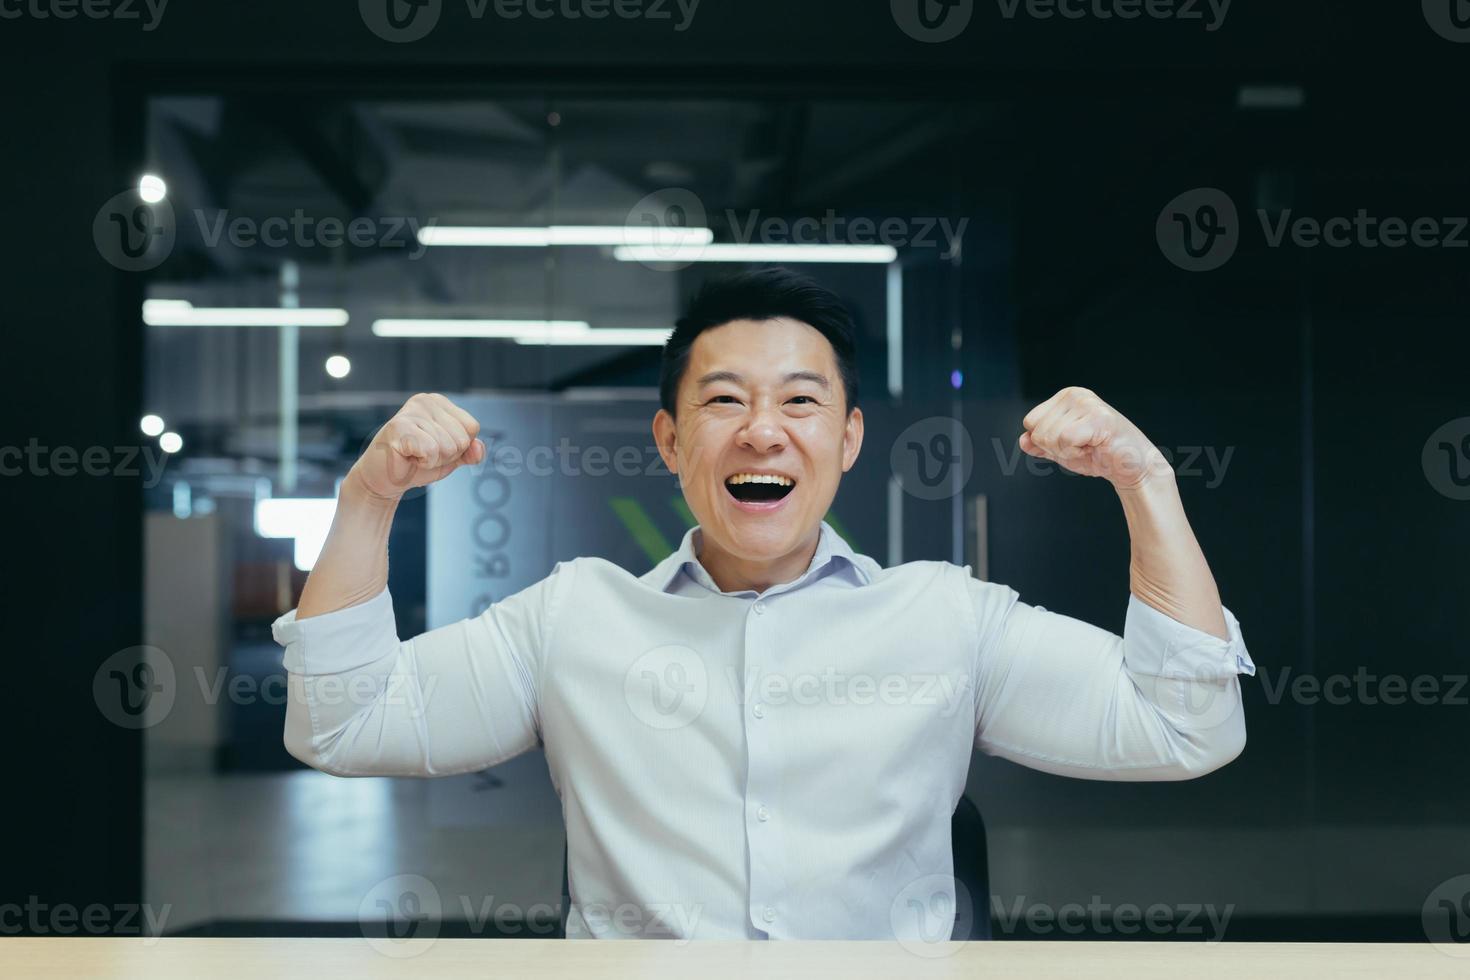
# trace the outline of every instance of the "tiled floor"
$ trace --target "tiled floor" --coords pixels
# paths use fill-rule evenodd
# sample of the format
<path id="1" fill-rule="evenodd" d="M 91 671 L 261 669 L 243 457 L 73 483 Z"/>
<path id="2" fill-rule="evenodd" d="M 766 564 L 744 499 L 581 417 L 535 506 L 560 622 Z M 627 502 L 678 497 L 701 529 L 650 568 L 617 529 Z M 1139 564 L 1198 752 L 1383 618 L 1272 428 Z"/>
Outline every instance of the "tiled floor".
<path id="1" fill-rule="evenodd" d="M 172 777 L 149 779 L 147 801 L 147 903 L 168 910 L 167 932 L 218 920 L 355 921 L 361 903 L 382 880 L 401 874 L 419 874 L 433 882 L 448 916 L 467 902 L 476 910 L 492 897 L 494 907 L 558 903 L 564 834 L 560 809 L 538 752 L 497 767 L 498 788 L 476 775 L 429 780 L 360 778 L 347 780 L 312 771 L 215 777 Z"/>

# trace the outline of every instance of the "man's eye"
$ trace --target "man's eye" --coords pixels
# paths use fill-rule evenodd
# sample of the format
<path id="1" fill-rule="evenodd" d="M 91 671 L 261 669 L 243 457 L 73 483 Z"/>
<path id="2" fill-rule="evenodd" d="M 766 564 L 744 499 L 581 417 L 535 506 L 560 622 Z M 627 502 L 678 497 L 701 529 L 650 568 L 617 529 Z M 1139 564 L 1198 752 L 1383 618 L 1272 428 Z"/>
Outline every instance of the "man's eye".
<path id="1" fill-rule="evenodd" d="M 815 399 L 810 396 L 801 395 L 793 397 L 790 401 L 794 403 L 813 404 L 818 404 Z"/>
<path id="2" fill-rule="evenodd" d="M 728 395 L 717 395 L 710 399 L 710 403 L 733 404 L 737 404 L 738 400 L 734 396 Z"/>

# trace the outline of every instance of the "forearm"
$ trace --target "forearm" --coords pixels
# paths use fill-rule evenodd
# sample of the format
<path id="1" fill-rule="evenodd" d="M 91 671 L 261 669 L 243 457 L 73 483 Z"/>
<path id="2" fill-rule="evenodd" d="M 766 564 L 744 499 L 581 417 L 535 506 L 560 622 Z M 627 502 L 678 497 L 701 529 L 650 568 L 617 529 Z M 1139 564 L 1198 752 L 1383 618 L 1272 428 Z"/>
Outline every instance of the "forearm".
<path id="1" fill-rule="evenodd" d="M 352 469 L 342 484 L 333 521 L 323 549 L 304 586 L 297 612 L 297 619 L 305 619 L 363 603 L 380 593 L 387 586 L 388 540 L 398 500 L 378 496 L 364 489 Z"/>
<path id="2" fill-rule="evenodd" d="M 1172 470 L 1165 466 L 1151 468 L 1148 475 L 1135 486 L 1116 488 L 1127 520 L 1131 543 L 1130 590 L 1139 600 L 1181 623 L 1225 640 L 1229 637 L 1217 585 L 1186 516 Z"/>

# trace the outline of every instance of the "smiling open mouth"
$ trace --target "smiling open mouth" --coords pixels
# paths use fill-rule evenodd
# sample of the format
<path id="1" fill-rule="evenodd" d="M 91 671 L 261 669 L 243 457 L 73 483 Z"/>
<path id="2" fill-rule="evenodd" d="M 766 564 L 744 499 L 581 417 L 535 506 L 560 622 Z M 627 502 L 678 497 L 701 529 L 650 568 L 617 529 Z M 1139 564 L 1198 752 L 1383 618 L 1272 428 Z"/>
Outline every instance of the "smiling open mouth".
<path id="1" fill-rule="evenodd" d="M 728 492 L 738 501 L 749 503 L 767 503 L 781 500 L 794 489 L 795 481 L 787 477 L 770 474 L 735 474 L 724 481 Z"/>

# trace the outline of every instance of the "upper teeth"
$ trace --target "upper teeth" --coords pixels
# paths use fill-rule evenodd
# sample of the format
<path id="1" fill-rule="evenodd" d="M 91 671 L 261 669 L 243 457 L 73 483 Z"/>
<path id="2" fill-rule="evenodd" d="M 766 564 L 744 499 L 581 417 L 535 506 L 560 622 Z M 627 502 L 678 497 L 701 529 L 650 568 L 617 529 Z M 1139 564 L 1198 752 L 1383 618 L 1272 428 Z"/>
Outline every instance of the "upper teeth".
<path id="1" fill-rule="evenodd" d="M 774 484 L 784 486 L 794 486 L 794 481 L 784 476 L 768 474 L 751 474 L 741 473 L 728 478 L 727 483 L 734 485 L 749 483 L 755 483 Z"/>

